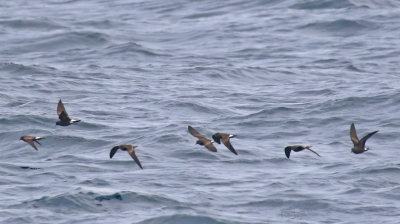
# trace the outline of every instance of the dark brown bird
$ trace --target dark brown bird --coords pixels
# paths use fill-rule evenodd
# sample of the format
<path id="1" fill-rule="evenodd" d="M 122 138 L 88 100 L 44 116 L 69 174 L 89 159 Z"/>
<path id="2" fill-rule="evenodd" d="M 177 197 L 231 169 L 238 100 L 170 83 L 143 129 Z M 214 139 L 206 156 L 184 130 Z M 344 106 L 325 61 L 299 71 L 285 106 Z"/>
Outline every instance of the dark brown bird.
<path id="1" fill-rule="evenodd" d="M 116 146 L 111 149 L 110 154 L 110 159 L 112 158 L 117 151 L 119 149 L 123 151 L 127 151 L 132 158 L 141 169 L 143 169 L 143 168 L 138 158 L 135 153 L 135 150 L 133 149 L 137 148 L 137 146 L 127 145 L 128 144 L 124 144 L 122 145 Z"/>
<path id="2" fill-rule="evenodd" d="M 56 122 L 56 125 L 65 126 L 69 126 L 71 124 L 79 122 L 81 120 L 72 120 L 68 115 L 67 111 L 66 111 L 64 106 L 61 100 L 61 98 L 58 103 L 57 109 L 57 113 L 59 117 L 60 120 Z"/>
<path id="3" fill-rule="evenodd" d="M 29 144 L 37 151 L 38 151 L 37 147 L 35 146 L 34 142 L 37 142 L 40 146 L 40 142 L 37 140 L 43 139 L 45 139 L 41 137 L 29 136 L 22 136 L 21 135 L 20 140 L 24 140 L 23 141 L 28 143 Z"/>
<path id="4" fill-rule="evenodd" d="M 217 152 L 217 151 L 216 147 L 211 143 L 215 142 L 211 140 L 202 135 L 192 127 L 190 126 L 188 126 L 188 130 L 193 136 L 198 138 L 198 141 L 197 139 L 196 144 L 203 145 L 209 150 L 213 152 Z"/>
<path id="5" fill-rule="evenodd" d="M 365 136 L 360 140 L 358 139 L 354 123 L 351 124 L 350 133 L 350 137 L 354 145 L 351 151 L 356 154 L 359 154 L 369 150 L 366 146 L 365 148 L 366 141 L 373 135 L 379 131 L 375 131 L 370 133 Z"/>
<path id="6" fill-rule="evenodd" d="M 215 133 L 212 137 L 216 143 L 221 144 L 221 139 L 223 143 L 232 153 L 233 153 L 237 155 L 239 155 L 238 154 L 234 148 L 231 144 L 230 142 L 230 138 L 233 138 L 237 136 L 235 135 L 223 133 Z"/>
<path id="7" fill-rule="evenodd" d="M 310 148 L 312 146 L 299 145 L 295 145 L 291 146 L 287 146 L 285 149 L 285 153 L 288 159 L 290 156 L 291 151 L 297 152 L 301 151 L 305 149 L 307 149 L 314 153 L 320 157 L 320 155 L 316 152 Z"/>

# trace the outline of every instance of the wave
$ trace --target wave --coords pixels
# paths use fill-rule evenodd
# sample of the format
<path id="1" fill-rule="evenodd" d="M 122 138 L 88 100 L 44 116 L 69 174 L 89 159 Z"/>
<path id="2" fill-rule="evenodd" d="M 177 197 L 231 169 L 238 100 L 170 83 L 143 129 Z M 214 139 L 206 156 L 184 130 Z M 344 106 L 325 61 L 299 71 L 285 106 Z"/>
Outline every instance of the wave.
<path id="1" fill-rule="evenodd" d="M 350 167 L 351 167 L 351 164 L 349 163 L 337 162 L 334 164 L 328 164 L 323 166 L 324 171 L 325 169 L 330 170 L 337 171 L 339 169 Z"/>
<path id="2" fill-rule="evenodd" d="M 37 37 L 26 41 L 25 43 L 21 43 L 14 47 L 9 49 L 9 53 L 18 54 L 30 52 L 46 52 L 66 50 L 71 50 L 92 48 L 97 46 L 101 46 L 107 43 L 109 38 L 106 34 L 98 32 L 84 31 L 78 32 L 59 32 L 55 34 L 50 34 L 46 36 Z"/>
<path id="3" fill-rule="evenodd" d="M 339 193 L 339 194 L 348 195 L 346 194 L 350 195 L 359 194 L 363 192 L 363 190 L 361 188 L 353 187 L 352 188 Z"/>
<path id="4" fill-rule="evenodd" d="M 174 158 L 178 158 L 186 160 L 194 160 L 198 161 L 205 160 L 214 160 L 218 159 L 218 153 L 211 152 L 207 150 L 204 146 L 196 145 L 194 145 L 195 141 L 194 139 L 193 144 L 193 148 L 189 148 L 185 150 L 176 150 L 171 152 L 171 154 Z"/>
<path id="5" fill-rule="evenodd" d="M 11 218 L 1 219 L 0 218 L 0 222 L 5 223 L 11 224 L 30 223 L 35 223 L 37 220 L 33 217 L 15 217 L 18 215 L 11 212 L 8 212 L 8 214 L 4 214 L 3 213 L 4 217 L 9 217 Z"/>
<path id="6" fill-rule="evenodd" d="M 3 125 L 29 125 L 28 127 L 36 126 L 39 127 L 43 125 L 49 124 L 54 125 L 56 120 L 50 119 L 42 116 L 34 115 L 12 115 L 12 116 L 5 118 L 0 118 L 0 124 Z M 16 107 L 21 106 L 26 104 L 27 103 L 19 102 L 14 102 L 13 104 L 8 106 Z"/>
<path id="7" fill-rule="evenodd" d="M 154 141 L 157 143 L 162 143 L 160 144 L 167 143 L 172 143 L 170 144 L 176 143 L 183 142 L 184 138 L 182 135 L 172 134 L 163 134 L 159 135 L 156 135 L 156 138 L 155 136 Z"/>
<path id="8" fill-rule="evenodd" d="M 101 30 L 110 29 L 117 27 L 121 25 L 124 25 L 124 23 L 115 21 L 116 20 L 103 19 L 105 20 L 96 20 L 80 21 L 75 24 L 77 24 L 81 26 L 88 27 L 93 27 L 97 29 L 103 29 Z"/>
<path id="9" fill-rule="evenodd" d="M 334 94 L 335 92 L 334 90 L 327 88 L 323 88 L 325 89 L 319 89 L 305 90 L 301 90 L 296 92 L 297 94 L 301 95 L 305 95 L 316 96 L 314 95 L 323 96 L 330 96 Z"/>
<path id="10" fill-rule="evenodd" d="M 277 158 L 264 159 L 258 158 L 254 159 L 238 158 L 234 157 L 236 158 L 228 160 L 223 160 L 219 161 L 222 163 L 231 164 L 271 164 L 284 164 L 288 162 L 286 158 L 287 157 Z M 239 153 L 242 152 L 238 150 L 239 154 L 239 156 L 243 156 L 244 153 Z M 283 155 L 283 152 L 282 153 Z"/>
<path id="11" fill-rule="evenodd" d="M 188 114 L 196 113 L 215 114 L 220 114 L 224 112 L 223 110 L 219 108 L 217 104 L 213 105 L 207 104 L 209 105 L 205 105 L 198 102 L 186 102 L 175 100 L 168 100 L 164 102 L 162 106 L 164 110 L 172 110 L 179 111 L 179 113 L 183 113 Z"/>
<path id="12" fill-rule="evenodd" d="M 134 223 L 137 224 L 188 224 L 186 223 L 195 224 L 205 224 L 203 223 L 212 224 L 226 224 L 230 223 L 234 224 L 239 222 L 237 222 L 229 220 L 226 220 L 218 219 L 207 216 L 195 215 L 188 215 L 176 214 L 174 215 L 162 216 L 154 218 L 147 219 L 139 222 Z"/>
<path id="13" fill-rule="evenodd" d="M 103 139 L 99 138 L 90 138 L 83 135 L 82 136 L 78 134 L 77 136 L 67 135 L 57 135 L 53 134 L 48 136 L 42 136 L 46 138 L 42 140 L 44 144 L 45 143 L 48 147 L 55 147 L 57 148 L 65 146 L 73 147 L 75 145 L 79 145 L 79 148 L 90 148 L 88 149 L 95 147 L 108 147 L 109 142 Z"/>
<path id="14" fill-rule="evenodd" d="M 111 185 L 111 183 L 105 180 L 98 178 L 95 178 L 91 179 L 85 180 L 79 183 L 79 184 L 83 185 L 87 185 L 97 187 L 102 186 L 100 187 L 109 186 Z"/>
<path id="15" fill-rule="evenodd" d="M 295 208 L 299 210 L 309 211 L 310 209 L 315 210 L 322 210 L 329 209 L 330 206 L 331 208 L 331 203 L 327 202 L 326 200 L 316 199 L 300 199 L 296 200 L 290 199 L 286 199 L 270 198 L 268 199 L 254 201 L 236 205 L 240 207 L 244 206 L 259 207 L 273 207 L 271 208 L 279 207 L 283 207 L 289 209 L 293 209 Z M 297 195 L 301 197 L 303 196 L 301 195 Z M 287 195 L 284 196 L 287 197 Z M 296 195 L 293 196 L 296 197 Z"/>
<path id="16" fill-rule="evenodd" d="M 80 1 L 78 0 L 62 0 L 60 1 L 52 1 L 48 2 L 48 4 L 53 5 L 69 4 L 77 3 Z"/>
<path id="17" fill-rule="evenodd" d="M 57 70 L 56 68 L 48 66 L 38 65 L 27 65 L 18 63 L 14 63 L 10 62 L 11 63 L 0 63 L 0 70 L 7 71 L 7 73 L 9 73 L 21 75 L 44 74 L 49 75 L 53 74 L 58 71 Z"/>
<path id="18" fill-rule="evenodd" d="M 87 193 L 65 194 L 53 196 L 45 196 L 38 199 L 30 200 L 23 202 L 20 204 L 12 206 L 13 207 L 18 208 L 22 207 L 27 208 L 36 208 L 47 209 L 62 212 L 74 211 L 97 212 L 96 204 L 92 203 L 88 203 L 90 198 L 93 198 L 94 193 L 91 192 Z"/>
<path id="19" fill-rule="evenodd" d="M 223 15 L 225 13 L 222 11 L 208 11 L 210 12 L 195 13 L 188 15 L 184 16 L 183 19 L 195 19 L 208 18 L 212 17 L 219 16 Z"/>
<path id="20" fill-rule="evenodd" d="M 355 20 L 341 19 L 337 19 L 339 20 L 335 20 L 326 22 L 316 22 L 305 25 L 299 28 L 304 29 L 311 29 L 309 30 L 328 32 L 332 34 L 347 36 L 356 35 L 360 34 L 364 31 L 375 29 L 378 27 L 375 23 L 364 20 Z"/>
<path id="21" fill-rule="evenodd" d="M 248 119 L 252 119 L 259 118 L 257 119 L 264 118 L 262 119 L 270 117 L 268 116 L 279 114 L 279 115 L 287 113 L 294 112 L 298 109 L 295 108 L 282 106 L 278 106 L 278 107 L 269 108 L 267 109 L 263 109 L 257 112 L 252 113 L 244 116 L 237 117 L 237 119 L 241 119 L 245 120 Z"/>
<path id="22" fill-rule="evenodd" d="M 373 174 L 377 174 L 381 175 L 386 174 L 390 175 L 391 174 L 398 174 L 400 171 L 400 167 L 398 166 L 391 166 L 389 167 L 371 167 L 365 168 L 360 171 L 360 173 Z"/>
<path id="23" fill-rule="evenodd" d="M 40 20 L 19 19 L 15 20 L 15 19 L 11 20 L 0 20 L 0 25 L 7 27 L 16 29 L 21 30 L 21 29 L 34 30 L 39 30 L 44 31 L 60 29 L 64 29 L 65 27 L 58 24 L 52 21 Z"/>
<path id="24" fill-rule="evenodd" d="M 129 204 L 133 202 L 139 204 L 153 204 L 155 203 L 159 205 L 168 206 L 177 206 L 182 204 L 178 201 L 173 199 L 157 195 L 150 195 L 133 192 L 127 191 L 121 191 L 123 192 L 119 192 L 109 195 L 100 195 L 95 197 L 94 200 L 101 201 L 99 202 L 104 201 L 117 200 L 124 201 Z"/>
<path id="25" fill-rule="evenodd" d="M 383 106 L 390 103 L 390 101 L 397 99 L 394 96 L 399 94 L 395 93 L 391 93 L 389 94 L 370 95 L 364 96 L 352 96 L 340 98 L 333 99 L 329 99 L 320 103 L 312 105 L 312 108 L 319 111 L 327 111 L 331 112 L 338 111 L 344 111 L 349 109 L 360 108 L 364 108 L 364 106 L 369 104 L 377 106 L 379 105 Z M 343 120 L 343 118 L 338 117 L 337 119 Z M 309 112 L 312 113 L 312 111 Z"/>
<path id="26" fill-rule="evenodd" d="M 355 7 L 357 6 L 353 4 L 348 0 L 315 0 L 311 1 L 308 1 L 300 3 L 297 3 L 291 6 L 289 8 L 306 10 L 323 9 L 333 9 L 350 8 Z"/>
<path id="27" fill-rule="evenodd" d="M 118 44 L 114 44 L 105 48 L 106 55 L 110 56 L 121 55 L 135 55 L 137 54 L 143 56 L 170 56 L 167 54 L 158 52 L 154 49 L 151 49 L 143 46 L 134 42 L 128 42 L 126 43 Z"/>
<path id="28" fill-rule="evenodd" d="M 53 196 L 45 196 L 38 199 L 30 200 L 25 201 L 19 204 L 14 205 L 11 207 L 20 208 L 22 207 L 27 208 L 38 208 L 64 212 L 71 211 L 90 212 L 92 213 L 103 212 L 99 207 L 106 206 L 110 203 L 116 202 L 120 203 L 118 207 L 129 211 L 134 204 L 142 206 L 158 204 L 157 205 L 171 207 L 179 206 L 183 203 L 175 200 L 157 195 L 150 195 L 127 191 L 123 191 L 112 194 L 102 194 L 89 191 L 85 192 L 67 193 Z M 115 209 L 115 207 L 111 207 L 111 209 Z"/>

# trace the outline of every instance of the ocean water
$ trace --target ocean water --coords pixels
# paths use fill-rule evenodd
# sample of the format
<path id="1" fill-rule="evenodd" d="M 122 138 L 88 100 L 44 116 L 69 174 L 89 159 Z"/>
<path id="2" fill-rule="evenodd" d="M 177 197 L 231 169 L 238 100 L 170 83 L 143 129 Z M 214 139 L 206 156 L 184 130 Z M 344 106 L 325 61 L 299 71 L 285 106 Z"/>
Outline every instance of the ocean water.
<path id="1" fill-rule="evenodd" d="M 242 0 L 220 1 L 209 0 L 191 1 L 118 0 L 114 1 L 46 0 L 31 1 L 15 0 L 0 3 L 0 194 L 0 223 L 61 223 L 182 224 L 305 223 L 399 223 L 400 213 L 400 65 L 400 2 L 396 0 Z M 194 143 L 196 139 L 187 132 L 189 124 L 208 137 L 217 132 L 236 134 L 237 138 L 230 140 L 240 155 L 234 155 L 222 145 L 216 145 L 219 152 L 213 153 Z M 354 121 L 359 137 L 376 130 L 380 131 L 366 142 L 371 151 L 358 155 L 351 153 L 349 130 Z M 82 119 L 80 123 L 66 127 L 56 126 L 57 116 L 56 111 L 58 99 L 62 99 L 71 118 Z M 126 152 L 117 152 L 113 159 L 109 158 L 110 148 L 120 144 L 138 145 L 136 152 L 144 168 L 140 170 Z M 284 147 L 293 144 L 312 145 L 321 157 L 305 151 L 292 154 L 290 159 L 285 158 Z M 23 135 L 44 136 L 38 151 L 18 139 Z"/>

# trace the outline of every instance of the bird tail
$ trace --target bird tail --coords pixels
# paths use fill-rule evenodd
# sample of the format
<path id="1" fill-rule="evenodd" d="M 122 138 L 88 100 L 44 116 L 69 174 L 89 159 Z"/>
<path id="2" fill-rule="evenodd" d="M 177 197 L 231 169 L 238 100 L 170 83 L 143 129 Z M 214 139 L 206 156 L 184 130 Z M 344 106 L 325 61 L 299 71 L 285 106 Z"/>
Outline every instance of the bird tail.
<path id="1" fill-rule="evenodd" d="M 33 140 L 40 145 L 42 144 L 37 140 L 45 139 L 41 137 L 37 137 Z"/>

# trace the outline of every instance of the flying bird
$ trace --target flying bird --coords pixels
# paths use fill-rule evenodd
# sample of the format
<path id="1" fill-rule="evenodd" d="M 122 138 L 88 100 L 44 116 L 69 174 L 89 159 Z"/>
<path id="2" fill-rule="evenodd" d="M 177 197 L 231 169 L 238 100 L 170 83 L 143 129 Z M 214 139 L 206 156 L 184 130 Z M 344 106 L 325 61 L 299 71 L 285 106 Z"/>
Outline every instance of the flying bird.
<path id="1" fill-rule="evenodd" d="M 133 149 L 137 148 L 137 146 L 127 145 L 128 144 L 124 144 L 122 145 L 116 146 L 111 149 L 110 154 L 110 159 L 112 158 L 117 151 L 119 149 L 123 151 L 127 151 L 132 158 L 141 169 L 143 169 L 143 168 L 138 158 L 135 153 L 135 150 Z"/>
<path id="2" fill-rule="evenodd" d="M 217 152 L 217 151 L 216 147 L 212 144 L 214 141 L 209 139 L 202 135 L 192 127 L 190 126 L 188 126 L 188 129 L 189 133 L 195 137 L 199 138 L 198 139 L 196 142 L 196 144 L 203 145 L 209 150 L 213 152 Z"/>
<path id="3" fill-rule="evenodd" d="M 285 147 L 285 153 L 287 158 L 291 157 L 290 156 L 291 151 L 297 152 L 301 151 L 305 149 L 307 149 L 314 153 L 320 157 L 320 155 L 318 153 L 311 149 L 311 146 L 299 145 L 292 145 L 294 146 L 289 146 Z"/>
<path id="4" fill-rule="evenodd" d="M 38 151 L 38 150 L 35 144 L 33 143 L 36 142 L 40 145 L 40 142 L 37 140 L 43 139 L 45 139 L 41 137 L 29 136 L 21 136 L 20 139 L 21 140 L 28 143 L 29 144 L 37 151 Z"/>
<path id="5" fill-rule="evenodd" d="M 61 98 L 58 103 L 57 109 L 57 113 L 59 117 L 60 120 L 56 122 L 56 125 L 65 126 L 70 126 L 68 125 L 81 121 L 79 120 L 72 120 L 68 115 L 67 111 L 66 111 L 64 106 L 61 100 Z"/>
<path id="6" fill-rule="evenodd" d="M 235 135 L 223 133 L 215 133 L 212 137 L 216 143 L 221 144 L 221 139 L 222 141 L 222 143 L 233 153 L 237 155 L 239 155 L 238 154 L 234 148 L 231 144 L 230 142 L 230 138 L 233 138 L 237 136 Z"/>
<path id="7" fill-rule="evenodd" d="M 350 133 L 350 138 L 354 145 L 351 151 L 356 154 L 359 154 L 369 150 L 366 146 L 365 148 L 366 141 L 373 135 L 379 131 L 375 131 L 370 133 L 365 136 L 360 140 L 358 139 L 354 123 L 351 124 Z"/>

